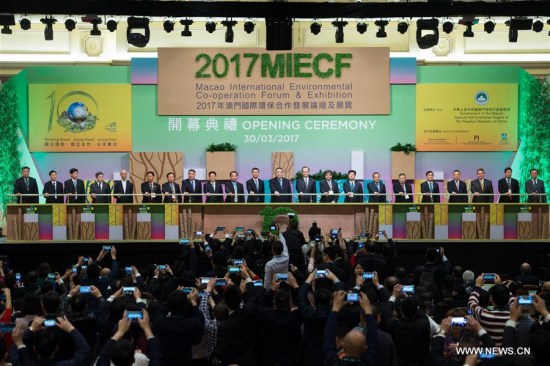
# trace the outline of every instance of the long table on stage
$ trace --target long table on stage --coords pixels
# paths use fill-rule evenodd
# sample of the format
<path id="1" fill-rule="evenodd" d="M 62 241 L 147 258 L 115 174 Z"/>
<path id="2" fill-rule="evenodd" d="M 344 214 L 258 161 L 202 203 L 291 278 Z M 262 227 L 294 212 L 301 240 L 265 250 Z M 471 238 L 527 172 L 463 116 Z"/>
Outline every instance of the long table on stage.
<path id="1" fill-rule="evenodd" d="M 240 226 L 261 232 L 264 218 L 259 213 L 267 207 L 287 207 L 296 212 L 302 231 L 306 231 L 315 220 L 325 233 L 334 228 L 341 228 L 344 237 L 352 237 L 361 233 L 376 233 L 382 229 L 395 239 L 446 241 L 459 239 L 470 240 L 547 240 L 549 236 L 549 204 L 451 204 L 447 203 L 435 204 L 386 203 L 382 204 L 356 203 L 310 203 L 306 204 L 290 203 L 217 203 L 210 204 L 12 204 L 7 206 L 7 242 L 18 243 L 43 241 L 68 242 L 89 242 L 97 240 L 118 242 L 123 241 L 175 241 L 181 238 L 190 238 L 195 231 L 211 232 L 218 226 L 224 226 L 230 229 Z M 288 220 L 285 214 L 275 218 L 275 222 L 286 224 Z"/>

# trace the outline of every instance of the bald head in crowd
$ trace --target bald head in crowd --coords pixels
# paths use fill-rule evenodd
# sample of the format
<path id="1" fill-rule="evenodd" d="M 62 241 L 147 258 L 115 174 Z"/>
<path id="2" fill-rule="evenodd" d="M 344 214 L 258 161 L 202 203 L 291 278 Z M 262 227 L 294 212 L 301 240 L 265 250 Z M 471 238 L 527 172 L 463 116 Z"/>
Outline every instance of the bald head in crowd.
<path id="1" fill-rule="evenodd" d="M 354 329 L 347 333 L 344 339 L 343 344 L 344 352 L 347 357 L 359 359 L 364 352 L 365 352 L 367 348 L 366 339 L 365 335 L 360 331 Z"/>

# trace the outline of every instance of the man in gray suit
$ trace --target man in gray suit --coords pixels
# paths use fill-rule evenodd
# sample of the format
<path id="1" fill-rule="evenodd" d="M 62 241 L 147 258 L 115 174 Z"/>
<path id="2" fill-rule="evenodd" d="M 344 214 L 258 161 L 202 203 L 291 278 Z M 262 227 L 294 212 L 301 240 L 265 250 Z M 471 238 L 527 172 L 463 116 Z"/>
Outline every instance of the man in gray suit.
<path id="1" fill-rule="evenodd" d="M 538 169 L 531 169 L 530 172 L 531 178 L 525 182 L 525 189 L 527 194 L 529 194 L 527 202 L 531 203 L 546 203 L 547 199 L 545 190 L 544 181 L 538 179 Z"/>

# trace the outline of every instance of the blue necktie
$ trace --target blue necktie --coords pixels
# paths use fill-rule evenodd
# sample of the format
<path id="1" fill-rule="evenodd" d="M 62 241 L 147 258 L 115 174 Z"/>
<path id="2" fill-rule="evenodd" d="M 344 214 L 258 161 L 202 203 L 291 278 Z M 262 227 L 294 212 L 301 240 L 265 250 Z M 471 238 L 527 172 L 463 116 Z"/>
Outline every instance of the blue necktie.
<path id="1" fill-rule="evenodd" d="M 352 181 L 350 185 L 350 189 L 353 193 L 354 189 L 354 182 Z"/>
<path id="2" fill-rule="evenodd" d="M 376 183 L 377 191 L 380 192 L 380 187 L 379 183 Z"/>

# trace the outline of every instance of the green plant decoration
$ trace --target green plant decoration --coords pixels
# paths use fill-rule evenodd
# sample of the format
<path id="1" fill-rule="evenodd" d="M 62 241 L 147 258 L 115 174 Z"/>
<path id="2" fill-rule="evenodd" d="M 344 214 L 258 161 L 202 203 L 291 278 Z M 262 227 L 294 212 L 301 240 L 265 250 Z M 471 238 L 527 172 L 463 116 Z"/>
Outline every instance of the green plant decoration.
<path id="1" fill-rule="evenodd" d="M 335 180 L 344 180 L 348 179 L 348 174 L 346 173 L 338 172 L 334 170 L 332 170 L 332 179 Z M 309 176 L 318 181 L 324 180 L 325 178 L 324 172 L 320 169 L 317 173 L 311 174 Z M 303 176 L 301 171 L 297 171 L 294 179 L 299 179 Z"/>
<path id="2" fill-rule="evenodd" d="M 236 151 L 237 147 L 236 145 L 229 143 L 223 143 L 217 144 L 211 143 L 213 144 L 208 145 L 206 149 L 207 152 L 215 152 L 232 151 Z"/>
<path id="3" fill-rule="evenodd" d="M 4 219 L 6 218 L 6 205 L 14 201 L 6 195 L 13 193 L 13 186 L 14 182 L 19 176 L 21 170 L 20 155 L 18 148 L 20 142 L 20 138 L 18 134 L 18 99 L 15 81 L 11 78 L 0 89 L 0 143 L 2 147 L 0 150 L 0 160 L 2 163 L 2 168 L 0 171 L 0 204 L 2 208 Z"/>
<path id="4" fill-rule="evenodd" d="M 530 178 L 530 170 L 534 168 L 539 171 L 539 180 L 547 182 L 550 177 L 550 73 L 542 82 L 523 71 L 520 80 L 519 129 L 520 146 L 517 154 L 522 158 L 520 165 L 520 181 L 521 193 L 525 193 L 525 187 L 523 183 Z M 527 202 L 527 196 L 522 196 L 522 202 Z"/>
<path id="5" fill-rule="evenodd" d="M 292 220 L 297 223 L 299 223 L 299 219 L 295 211 L 287 207 L 277 207 L 267 206 L 259 212 L 259 215 L 263 217 L 262 232 L 266 232 L 270 231 L 270 227 L 274 221 L 277 216 L 282 215 L 287 215 L 292 212 L 294 215 Z"/>
<path id="6" fill-rule="evenodd" d="M 407 155 L 410 155 L 411 152 L 415 152 L 416 151 L 416 147 L 414 144 L 408 143 L 404 144 L 398 143 L 397 144 L 391 147 L 390 150 L 392 151 L 399 152 L 403 152 Z"/>

